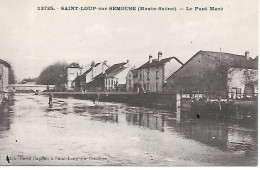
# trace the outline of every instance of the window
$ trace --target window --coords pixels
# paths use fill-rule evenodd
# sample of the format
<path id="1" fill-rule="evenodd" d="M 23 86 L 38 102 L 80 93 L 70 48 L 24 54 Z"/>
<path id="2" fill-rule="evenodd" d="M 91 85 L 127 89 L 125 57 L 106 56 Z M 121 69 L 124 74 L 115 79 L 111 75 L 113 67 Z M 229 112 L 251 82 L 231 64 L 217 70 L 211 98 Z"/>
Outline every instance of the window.
<path id="1" fill-rule="evenodd" d="M 131 86 L 131 80 L 129 80 L 129 86 Z"/>
<path id="2" fill-rule="evenodd" d="M 156 79 L 159 79 L 159 71 L 156 71 Z"/>
<path id="3" fill-rule="evenodd" d="M 150 91 L 150 83 L 147 83 L 147 91 Z"/>
<path id="4" fill-rule="evenodd" d="M 147 72 L 147 80 L 150 80 L 150 72 Z"/>
<path id="5" fill-rule="evenodd" d="M 144 90 L 146 90 L 146 84 L 144 84 Z"/>
<path id="6" fill-rule="evenodd" d="M 241 88 L 237 88 L 236 92 L 239 94 L 241 94 Z"/>
<path id="7" fill-rule="evenodd" d="M 114 80 L 112 78 L 111 84 L 113 87 Z"/>
<path id="8" fill-rule="evenodd" d="M 140 72 L 140 76 L 139 77 L 141 82 L 142 78 L 142 74 Z"/>
<path id="9" fill-rule="evenodd" d="M 107 79 L 105 79 L 105 85 L 107 85 Z"/>
<path id="10" fill-rule="evenodd" d="M 108 85 L 110 86 L 110 78 L 108 81 Z"/>
<path id="11" fill-rule="evenodd" d="M 159 91 L 159 83 L 157 81 L 156 86 L 156 91 Z"/>

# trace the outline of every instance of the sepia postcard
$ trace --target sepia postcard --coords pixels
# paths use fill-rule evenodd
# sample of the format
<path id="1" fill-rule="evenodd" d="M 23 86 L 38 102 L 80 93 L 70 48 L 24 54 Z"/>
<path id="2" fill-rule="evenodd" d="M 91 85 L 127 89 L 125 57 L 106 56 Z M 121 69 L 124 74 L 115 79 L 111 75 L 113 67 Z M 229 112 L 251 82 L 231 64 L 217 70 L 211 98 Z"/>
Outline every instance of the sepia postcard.
<path id="1" fill-rule="evenodd" d="M 259 0 L 102 0 L 0 0 L 0 152 L 0 166 L 32 165 L 85 166 L 161 166 L 165 167 L 180 166 L 258 166 L 258 70 L 259 24 Z"/>

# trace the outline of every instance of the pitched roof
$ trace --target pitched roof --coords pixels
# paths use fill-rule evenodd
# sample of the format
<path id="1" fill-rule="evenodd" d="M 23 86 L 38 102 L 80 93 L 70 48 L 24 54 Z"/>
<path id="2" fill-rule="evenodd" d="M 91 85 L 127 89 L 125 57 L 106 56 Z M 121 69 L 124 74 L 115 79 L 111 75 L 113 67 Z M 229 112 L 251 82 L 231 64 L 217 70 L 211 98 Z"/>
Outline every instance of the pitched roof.
<path id="1" fill-rule="evenodd" d="M 95 79 L 104 78 L 105 76 L 105 74 L 103 73 L 101 73 L 99 74 L 92 79 Z"/>
<path id="2" fill-rule="evenodd" d="M 91 72 L 92 68 L 91 66 L 89 69 L 84 72 L 81 76 L 86 75 L 90 72 Z"/>
<path id="3" fill-rule="evenodd" d="M 195 57 L 200 53 L 203 56 L 208 56 L 215 60 L 215 62 L 221 62 L 226 64 L 227 66 L 237 68 L 243 68 L 254 69 L 258 69 L 258 57 L 257 57 L 254 59 L 245 59 L 247 58 L 243 55 L 232 54 L 230 53 L 221 52 L 203 51 L 200 50 L 193 56 L 184 64 L 176 71 L 170 76 L 166 79 L 168 79 L 174 75 L 180 70 Z"/>
<path id="4" fill-rule="evenodd" d="M 121 63 L 115 64 L 110 67 L 105 71 L 106 75 L 106 77 L 113 77 L 121 72 L 127 68 L 123 66 L 128 63 L 123 62 Z"/>
<path id="5" fill-rule="evenodd" d="M 161 66 L 170 61 L 170 60 L 175 58 L 178 62 L 182 64 L 181 60 L 180 62 L 176 57 L 168 57 L 170 58 L 166 58 L 159 60 L 161 61 L 156 60 L 152 60 L 152 61 L 150 64 L 149 61 L 144 64 L 137 69 L 149 68 L 152 67 L 156 67 Z"/>
<path id="6" fill-rule="evenodd" d="M 121 67 L 119 68 L 114 70 L 109 73 L 108 73 L 106 77 L 110 78 L 115 76 L 127 68 L 125 67 Z"/>
<path id="7" fill-rule="evenodd" d="M 72 82 L 80 81 L 80 76 L 77 76 Z"/>
<path id="8" fill-rule="evenodd" d="M 257 69 L 258 69 L 258 62 L 257 64 L 256 60 L 249 58 L 251 59 L 247 59 L 244 55 L 240 55 L 228 53 L 207 51 L 201 51 L 199 52 L 203 55 L 201 56 L 209 56 L 215 60 L 217 62 L 223 63 L 230 67 L 240 68 Z"/>
<path id="9" fill-rule="evenodd" d="M 106 70 L 105 73 L 108 74 L 113 71 L 116 71 L 114 70 L 121 68 L 119 67 L 123 67 L 126 63 L 127 62 L 121 62 L 123 63 L 118 63 L 113 65 Z"/>
<path id="10" fill-rule="evenodd" d="M 108 77 L 112 77 L 116 75 L 125 69 L 126 67 L 123 66 L 128 63 L 123 62 L 122 63 L 118 63 L 113 65 L 107 69 L 106 68 L 105 73 L 101 73 L 94 77 L 93 79 L 95 79 L 104 78 L 105 76 Z"/>
<path id="11" fill-rule="evenodd" d="M 6 67 L 10 68 L 11 66 L 9 63 L 1 59 L 0 60 L 0 64 L 2 64 Z"/>
<path id="12" fill-rule="evenodd" d="M 67 68 L 81 68 L 79 64 L 80 63 L 76 63 L 75 62 L 71 63 L 68 67 L 67 65 Z"/>

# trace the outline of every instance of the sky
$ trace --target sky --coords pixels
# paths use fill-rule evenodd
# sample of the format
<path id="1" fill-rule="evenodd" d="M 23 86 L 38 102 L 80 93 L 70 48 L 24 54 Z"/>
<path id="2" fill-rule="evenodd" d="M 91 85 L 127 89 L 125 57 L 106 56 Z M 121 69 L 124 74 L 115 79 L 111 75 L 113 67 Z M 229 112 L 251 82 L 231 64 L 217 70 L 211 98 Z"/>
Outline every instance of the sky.
<path id="1" fill-rule="evenodd" d="M 258 38 L 259 40 L 258 27 L 258 0 L 153 0 L 50 0 L 0 0 L 0 58 L 7 61 L 13 66 L 17 80 L 30 77 L 37 77 L 45 67 L 56 62 L 79 62 L 82 66 L 90 64 L 93 60 L 97 62 L 107 60 L 109 65 L 130 60 L 130 64 L 138 67 L 147 61 L 150 54 L 155 58 L 159 50 L 163 52 L 163 57 L 170 57 L 174 56 L 185 62 L 200 50 L 211 51 L 219 51 L 231 53 L 244 55 L 245 51 L 249 51 L 252 58 L 258 56 Z M 121 6 L 166 7 L 176 7 L 178 11 L 66 11 L 58 10 L 63 6 L 94 6 L 98 7 Z M 194 11 L 178 10 L 187 7 L 207 7 L 208 11 Z M 54 6 L 55 11 L 36 10 L 40 6 Z M 223 11 L 209 11 L 210 6 L 219 7 L 223 7 Z"/>

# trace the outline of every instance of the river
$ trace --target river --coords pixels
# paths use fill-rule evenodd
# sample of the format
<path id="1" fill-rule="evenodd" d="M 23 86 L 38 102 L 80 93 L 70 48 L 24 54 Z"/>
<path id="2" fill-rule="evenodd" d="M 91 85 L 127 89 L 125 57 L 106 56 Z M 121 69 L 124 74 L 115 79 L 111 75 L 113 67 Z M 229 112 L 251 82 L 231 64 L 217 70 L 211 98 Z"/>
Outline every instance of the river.
<path id="1" fill-rule="evenodd" d="M 257 127 L 253 126 L 242 125 L 223 120 L 215 119 L 199 119 L 191 117 L 177 111 L 162 110 L 154 108 L 136 107 L 120 103 L 115 103 L 101 102 L 96 106 L 93 101 L 70 98 L 57 98 L 54 96 L 52 107 L 48 106 L 48 96 L 29 94 L 15 94 L 11 99 L 8 105 L 2 106 L 0 112 L 0 165 L 97 165 L 101 166 L 106 165 L 143 166 L 199 166 L 206 165 L 223 166 L 242 165 L 257 166 Z"/>

